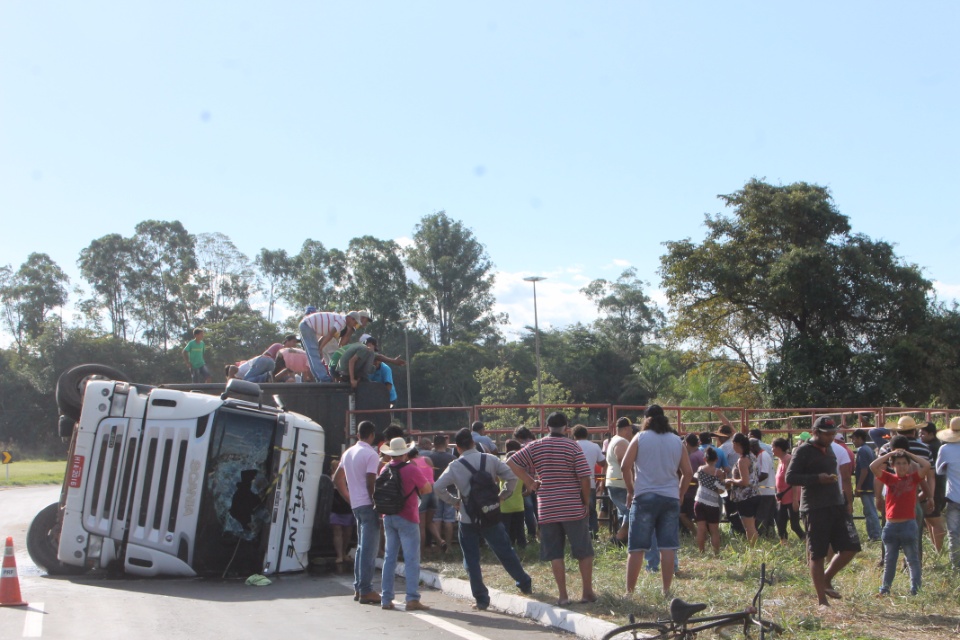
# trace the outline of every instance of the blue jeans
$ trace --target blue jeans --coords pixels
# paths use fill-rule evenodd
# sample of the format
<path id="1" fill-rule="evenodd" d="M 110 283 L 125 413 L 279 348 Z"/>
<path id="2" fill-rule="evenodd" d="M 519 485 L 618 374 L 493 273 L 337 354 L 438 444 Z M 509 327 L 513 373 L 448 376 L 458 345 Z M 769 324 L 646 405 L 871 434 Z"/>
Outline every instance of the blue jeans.
<path id="1" fill-rule="evenodd" d="M 649 550 L 658 541 L 662 544 L 664 549 L 675 550 L 679 548 L 679 525 L 680 503 L 679 498 L 671 498 L 651 493 L 646 493 L 635 497 L 630 511 L 629 542 L 628 550 L 632 552 Z"/>
<path id="2" fill-rule="evenodd" d="M 394 594 L 395 575 L 399 552 L 401 547 L 404 555 L 406 591 L 406 602 L 420 600 L 420 594 L 418 588 L 420 577 L 420 536 L 419 523 L 415 523 L 399 515 L 385 515 L 383 521 L 385 540 L 385 549 L 381 580 L 382 584 L 381 604 L 385 605 L 392 602 Z"/>
<path id="3" fill-rule="evenodd" d="M 960 569 L 960 503 L 952 502 L 947 502 L 943 511 L 949 544 L 950 554 L 952 564 L 955 569 Z"/>
<path id="4" fill-rule="evenodd" d="M 480 560 L 479 540 L 482 535 L 490 549 L 494 552 L 501 564 L 514 580 L 517 587 L 524 593 L 529 593 L 532 586 L 532 579 L 524 570 L 502 523 L 483 528 L 478 525 L 460 522 L 458 536 L 463 556 L 463 565 L 468 573 L 472 594 L 479 608 L 483 609 L 489 606 L 490 601 L 489 592 L 483 581 Z"/>
<path id="5" fill-rule="evenodd" d="M 309 367 L 314 378 L 318 382 L 332 382 L 332 378 L 330 375 L 326 366 L 323 362 L 319 349 L 319 340 L 316 333 L 310 325 L 305 322 L 300 322 L 299 329 L 302 340 L 302 345 L 307 355 Z"/>
<path id="6" fill-rule="evenodd" d="M 597 501 L 596 488 L 592 488 L 590 492 L 589 515 L 588 528 L 592 536 L 597 534 L 599 524 L 598 520 Z"/>
<path id="7" fill-rule="evenodd" d="M 881 539 L 881 527 L 878 513 L 876 508 L 874 493 L 865 493 L 860 496 L 869 541 L 875 541 Z"/>
<path id="8" fill-rule="evenodd" d="M 372 583 L 375 570 L 375 560 L 379 545 L 379 516 L 375 513 L 372 504 L 353 509 L 353 513 L 357 523 L 358 546 L 355 557 L 354 570 L 354 589 L 362 595 L 373 591 Z"/>
<path id="9" fill-rule="evenodd" d="M 888 594 L 897 569 L 900 549 L 903 549 L 909 569 L 912 594 L 916 594 L 921 585 L 921 569 L 918 545 L 918 528 L 915 520 L 893 523 L 887 522 L 882 531 L 882 540 L 886 551 L 884 565 L 883 579 L 880 593 Z"/>
<path id="10" fill-rule="evenodd" d="M 533 494 L 524 497 L 524 518 L 529 539 L 533 539 L 536 537 L 538 524 L 537 519 L 537 508 Z"/>
<path id="11" fill-rule="evenodd" d="M 619 517 L 619 524 L 622 526 L 627 520 L 629 516 L 629 507 L 627 503 L 627 493 L 626 488 L 620 487 L 611 487 L 607 486 L 607 491 L 609 498 L 617 510 Z"/>
<path id="12" fill-rule="evenodd" d="M 651 539 L 652 543 L 650 549 L 645 552 L 645 558 L 647 566 L 647 570 L 654 573 L 659 571 L 661 559 L 660 556 L 660 551 L 655 532 Z M 677 549 L 674 555 L 674 572 L 679 571 L 679 549 Z"/>
<path id="13" fill-rule="evenodd" d="M 275 360 L 265 355 L 254 357 L 250 362 L 250 368 L 243 379 L 247 381 L 258 383 L 262 383 L 267 381 L 275 368 L 276 364 Z"/>

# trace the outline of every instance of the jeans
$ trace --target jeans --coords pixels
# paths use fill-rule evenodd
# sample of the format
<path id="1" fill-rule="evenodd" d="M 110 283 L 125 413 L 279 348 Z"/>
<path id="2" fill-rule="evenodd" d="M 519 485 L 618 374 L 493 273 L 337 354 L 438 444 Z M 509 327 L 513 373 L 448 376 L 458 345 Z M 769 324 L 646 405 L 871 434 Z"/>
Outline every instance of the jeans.
<path id="1" fill-rule="evenodd" d="M 472 594 L 479 608 L 483 609 L 489 606 L 490 601 L 489 592 L 483 581 L 480 560 L 480 536 L 482 535 L 490 549 L 494 552 L 501 564 L 514 580 L 517 587 L 524 593 L 530 593 L 533 579 L 525 572 L 515 551 L 512 546 L 502 523 L 483 528 L 478 525 L 460 522 L 458 536 L 463 556 L 463 565 L 468 573 Z"/>
<path id="2" fill-rule="evenodd" d="M 250 362 L 250 367 L 243 380 L 258 383 L 262 383 L 267 381 L 275 368 L 276 364 L 275 360 L 265 355 L 254 357 Z"/>
<path id="3" fill-rule="evenodd" d="M 776 516 L 776 524 L 778 535 L 781 540 L 786 540 L 788 536 L 787 527 L 788 522 L 796 535 L 800 540 L 804 540 L 806 536 L 805 532 L 801 525 L 800 521 L 799 512 L 794 510 L 792 503 L 779 504 Z"/>
<path id="4" fill-rule="evenodd" d="M 381 604 L 386 605 L 393 601 L 396 566 L 401 547 L 404 556 L 406 592 L 406 602 L 421 600 L 418 588 L 420 577 L 420 534 L 419 523 L 415 523 L 399 515 L 385 515 L 383 521 L 385 540 L 385 549 L 381 580 L 382 584 Z"/>
<path id="5" fill-rule="evenodd" d="M 952 564 L 955 569 L 960 569 L 960 503 L 954 502 L 947 502 L 943 511 L 949 544 L 950 554 Z"/>
<path id="6" fill-rule="evenodd" d="M 620 487 L 607 487 L 608 496 L 615 507 L 619 515 L 619 525 L 622 526 L 627 520 L 629 516 L 629 507 L 627 503 L 627 492 L 626 488 Z"/>
<path id="7" fill-rule="evenodd" d="M 868 539 L 871 541 L 879 540 L 881 536 L 881 527 L 878 512 L 876 507 L 874 494 L 871 491 L 860 496 L 861 503 L 867 531 Z"/>
<path id="8" fill-rule="evenodd" d="M 671 498 L 651 493 L 645 493 L 634 498 L 630 511 L 629 542 L 628 551 L 632 552 L 650 549 L 659 542 L 663 543 L 665 549 L 675 550 L 679 548 L 679 525 L 680 503 L 679 498 Z"/>
<path id="9" fill-rule="evenodd" d="M 888 594 L 897 569 L 900 549 L 903 549 L 909 569 L 912 594 L 916 594 L 921 585 L 921 567 L 918 546 L 918 528 L 915 520 L 894 523 L 887 522 L 882 531 L 882 540 L 886 551 L 882 585 L 879 592 Z"/>
<path id="10" fill-rule="evenodd" d="M 354 589 L 362 595 L 373 591 L 372 583 L 375 570 L 375 560 L 379 545 L 379 516 L 375 513 L 372 504 L 353 509 L 353 513 L 357 523 L 358 546 L 355 557 L 354 568 Z"/>
<path id="11" fill-rule="evenodd" d="M 590 492 L 589 513 L 589 517 L 588 528 L 592 536 L 597 534 L 599 525 L 598 521 L 597 498 L 596 488 L 591 488 Z"/>
<path id="12" fill-rule="evenodd" d="M 537 517 L 537 507 L 534 494 L 524 496 L 524 518 L 527 530 L 528 538 L 533 539 L 536 537 L 538 524 Z"/>
<path id="13" fill-rule="evenodd" d="M 319 349 L 319 340 L 316 333 L 310 325 L 305 322 L 300 322 L 299 329 L 302 340 L 302 345 L 307 355 L 308 362 L 312 375 L 317 382 L 332 382 L 332 378 L 330 375 L 326 366 L 323 362 Z"/>
<path id="14" fill-rule="evenodd" d="M 659 548 L 655 532 L 651 539 L 651 548 L 645 552 L 645 558 L 648 572 L 655 573 L 659 571 L 661 561 Z M 674 553 L 674 572 L 679 571 L 679 548 Z"/>

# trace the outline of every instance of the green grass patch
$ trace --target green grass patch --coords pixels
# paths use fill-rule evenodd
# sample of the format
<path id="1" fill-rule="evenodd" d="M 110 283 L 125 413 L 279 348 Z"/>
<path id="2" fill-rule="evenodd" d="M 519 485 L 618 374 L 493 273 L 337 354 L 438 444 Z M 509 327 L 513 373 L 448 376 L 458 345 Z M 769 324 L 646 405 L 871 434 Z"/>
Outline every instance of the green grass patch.
<path id="1" fill-rule="evenodd" d="M 763 616 L 785 627 L 783 638 L 861 640 L 957 640 L 960 627 L 960 574 L 950 568 L 946 545 L 939 555 L 926 538 L 923 559 L 923 587 L 919 596 L 909 597 L 909 578 L 905 570 L 899 571 L 893 583 L 893 597 L 876 598 L 881 578 L 880 543 L 866 543 L 865 531 L 861 530 L 864 549 L 833 582 L 844 598 L 833 602 L 828 610 L 819 610 L 807 567 L 803 544 L 791 536 L 788 546 L 780 546 L 776 540 L 762 540 L 753 548 L 724 532 L 720 556 L 700 555 L 692 538 L 683 535 L 680 556 L 680 573 L 673 583 L 673 595 L 687 601 L 708 603 L 709 607 L 702 615 L 713 615 L 741 610 L 748 606 L 757 588 L 761 563 L 765 563 L 775 582 L 764 590 Z M 598 603 L 574 606 L 576 611 L 617 623 L 625 623 L 632 612 L 639 621 L 667 617 L 669 602 L 661 593 L 660 575 L 642 572 L 634 596 L 625 596 L 626 551 L 603 541 L 595 543 L 594 588 L 600 597 Z M 534 599 L 554 603 L 557 593 L 549 564 L 538 561 L 539 545 L 535 542 L 519 553 L 525 569 L 534 577 Z M 444 557 L 430 551 L 422 565 L 454 577 L 466 578 L 456 545 Z M 486 585 L 511 593 L 516 591 L 512 581 L 488 549 L 482 555 Z M 571 598 L 579 599 L 581 583 L 576 561 L 566 557 L 567 588 Z M 728 637 L 744 637 L 739 631 Z"/>
<path id="2" fill-rule="evenodd" d="M 21 461 L 14 461 L 9 464 L 0 466 L 0 486 L 19 486 L 57 484 L 62 484 L 66 468 L 66 461 L 26 460 Z"/>

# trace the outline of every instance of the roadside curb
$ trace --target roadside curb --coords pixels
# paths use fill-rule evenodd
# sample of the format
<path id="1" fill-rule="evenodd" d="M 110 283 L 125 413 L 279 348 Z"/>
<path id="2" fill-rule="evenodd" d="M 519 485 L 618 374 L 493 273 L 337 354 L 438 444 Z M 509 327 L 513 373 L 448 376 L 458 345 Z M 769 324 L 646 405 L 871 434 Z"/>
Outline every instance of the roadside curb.
<path id="1" fill-rule="evenodd" d="M 542 625 L 567 631 L 587 640 L 600 640 L 603 635 L 616 628 L 615 624 L 532 599 L 490 588 L 490 609 L 520 617 L 530 619 Z M 443 576 L 433 571 L 421 570 L 420 579 L 424 585 L 460 599 L 473 600 L 470 584 L 465 580 Z M 404 563 L 398 563 L 395 572 L 397 576 L 403 577 L 405 572 Z M 383 560 L 377 557 L 376 562 L 377 568 L 382 570 Z"/>

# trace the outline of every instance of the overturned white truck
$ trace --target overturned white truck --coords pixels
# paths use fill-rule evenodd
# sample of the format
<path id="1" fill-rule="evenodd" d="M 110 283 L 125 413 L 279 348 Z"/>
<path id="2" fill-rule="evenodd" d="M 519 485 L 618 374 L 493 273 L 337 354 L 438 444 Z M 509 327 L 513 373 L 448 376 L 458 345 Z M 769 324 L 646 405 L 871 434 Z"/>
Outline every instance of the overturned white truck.
<path id="1" fill-rule="evenodd" d="M 280 394 L 267 395 L 259 385 L 232 379 L 228 385 L 196 385 L 204 389 L 169 388 L 130 384 L 122 373 L 104 365 L 80 365 L 62 374 L 57 387 L 61 436 L 70 437 L 67 470 L 60 500 L 41 511 L 30 526 L 27 547 L 33 561 L 52 575 L 78 573 L 97 568 L 141 576 L 250 575 L 305 570 L 327 524 L 332 490 L 326 446 L 331 445 L 322 427 L 307 416 L 284 409 Z M 311 385 L 310 397 L 343 396 L 341 385 Z M 336 456 L 346 437 L 343 417 L 336 430 Z M 308 385 L 262 385 L 281 389 L 303 393 Z"/>

